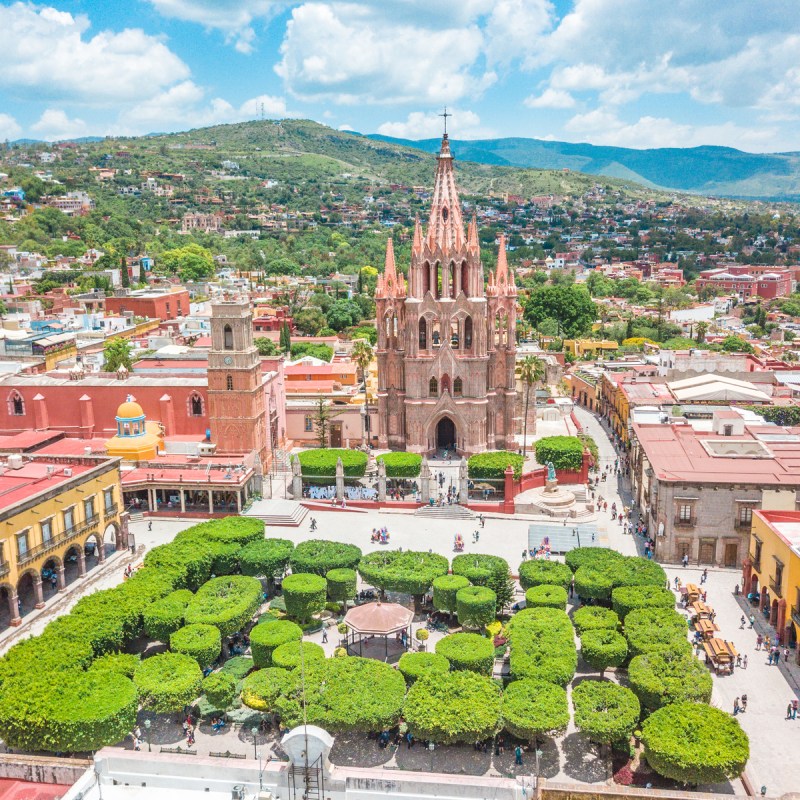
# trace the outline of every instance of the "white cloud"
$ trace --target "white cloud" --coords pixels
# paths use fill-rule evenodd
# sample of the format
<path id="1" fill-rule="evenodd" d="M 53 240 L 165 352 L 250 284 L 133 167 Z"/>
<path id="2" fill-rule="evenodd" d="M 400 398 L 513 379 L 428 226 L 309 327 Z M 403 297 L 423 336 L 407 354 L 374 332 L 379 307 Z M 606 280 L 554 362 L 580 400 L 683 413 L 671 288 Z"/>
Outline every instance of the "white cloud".
<path id="1" fill-rule="evenodd" d="M 574 107 L 576 102 L 573 96 L 568 92 L 551 88 L 547 88 L 540 96 L 530 96 L 524 100 L 524 104 L 530 108 L 566 109 Z"/>
<path id="2" fill-rule="evenodd" d="M 428 28 L 393 17 L 394 6 L 371 7 L 365 4 L 311 2 L 294 9 L 281 48 L 282 58 L 276 69 L 291 93 L 307 99 L 324 99 L 343 104 L 372 103 L 443 103 L 479 93 L 496 80 L 494 73 L 477 67 L 484 36 L 476 25 L 453 27 Z"/>
<path id="3" fill-rule="evenodd" d="M 441 136 L 443 128 L 443 118 L 438 112 L 411 112 L 405 121 L 399 122 L 386 122 L 380 125 L 377 132 L 383 135 L 406 139 L 418 139 L 433 138 Z M 481 127 L 479 115 L 471 111 L 452 109 L 452 118 L 449 122 L 450 132 L 454 138 L 466 139 L 485 138 L 494 135 L 492 131 Z"/>
<path id="4" fill-rule="evenodd" d="M 77 16 L 48 7 L 39 7 L 19 2 L 9 6 L 0 6 L 0 49 L 3 53 L 3 67 L 0 71 L 0 86 L 36 91 L 38 97 L 69 99 L 73 101 L 98 104 L 139 100 L 176 81 L 189 77 L 189 68 L 161 40 L 138 29 L 126 29 L 118 33 L 103 31 L 90 38 L 85 36 L 90 24 L 87 16 Z"/>
<path id="5" fill-rule="evenodd" d="M 497 0 L 486 23 L 486 52 L 490 63 L 507 64 L 517 58 L 521 58 L 524 64 L 529 61 L 535 61 L 537 51 L 546 36 L 551 31 L 554 20 L 554 9 L 550 0 Z"/>
<path id="6" fill-rule="evenodd" d="M 82 119 L 76 118 L 70 119 L 63 110 L 55 109 L 46 109 L 42 114 L 39 120 L 31 126 L 31 130 L 45 140 L 54 141 L 76 138 L 87 135 L 88 131 L 86 124 Z"/>
<path id="7" fill-rule="evenodd" d="M 17 138 L 23 130 L 14 117 L 8 114 L 0 113 L 0 139 L 4 140 Z"/>

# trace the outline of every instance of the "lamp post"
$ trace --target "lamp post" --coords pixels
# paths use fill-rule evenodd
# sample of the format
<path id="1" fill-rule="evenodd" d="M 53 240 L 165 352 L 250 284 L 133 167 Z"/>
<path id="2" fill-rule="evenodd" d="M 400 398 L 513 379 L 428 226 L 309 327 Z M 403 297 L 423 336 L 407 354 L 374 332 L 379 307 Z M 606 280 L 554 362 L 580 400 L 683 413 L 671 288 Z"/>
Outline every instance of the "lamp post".
<path id="1" fill-rule="evenodd" d="M 539 781 L 540 758 L 543 754 L 543 751 L 536 746 L 535 753 L 535 788 L 538 795 Z"/>
<path id="2" fill-rule="evenodd" d="M 148 748 L 148 752 L 152 752 L 150 733 L 152 723 L 150 719 L 146 719 L 144 722 L 145 727 L 147 736 Z"/>
<path id="3" fill-rule="evenodd" d="M 253 735 L 254 751 L 254 756 L 257 760 L 258 758 L 257 745 L 257 741 L 258 727 L 255 726 L 250 729 Z"/>

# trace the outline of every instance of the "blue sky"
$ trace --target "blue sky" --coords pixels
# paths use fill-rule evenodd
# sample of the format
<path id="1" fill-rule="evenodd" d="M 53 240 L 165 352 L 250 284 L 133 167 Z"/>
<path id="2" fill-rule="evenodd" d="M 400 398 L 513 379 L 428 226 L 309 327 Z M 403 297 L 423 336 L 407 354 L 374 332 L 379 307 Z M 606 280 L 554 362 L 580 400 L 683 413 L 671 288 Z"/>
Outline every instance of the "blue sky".
<path id="1" fill-rule="evenodd" d="M 336 127 L 413 138 L 433 137 L 441 131 L 440 108 L 446 104 L 454 114 L 449 126 L 455 138 L 523 136 L 634 147 L 725 145 L 752 151 L 800 150 L 800 17 L 797 0 L 377 0 L 58 0 L 36 3 L 0 1 L 0 138 L 57 138 L 166 131 L 265 117 L 305 117 Z"/>

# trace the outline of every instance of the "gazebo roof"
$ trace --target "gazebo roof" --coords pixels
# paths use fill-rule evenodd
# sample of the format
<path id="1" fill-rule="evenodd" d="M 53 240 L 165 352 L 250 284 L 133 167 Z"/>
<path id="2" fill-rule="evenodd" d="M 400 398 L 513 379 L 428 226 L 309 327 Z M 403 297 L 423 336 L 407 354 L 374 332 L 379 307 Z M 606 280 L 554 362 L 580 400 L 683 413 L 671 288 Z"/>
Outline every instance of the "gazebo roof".
<path id="1" fill-rule="evenodd" d="M 360 634 L 387 635 L 407 628 L 413 620 L 413 611 L 399 604 L 374 602 L 357 606 L 349 610 L 345 616 L 344 621 L 353 631 Z"/>

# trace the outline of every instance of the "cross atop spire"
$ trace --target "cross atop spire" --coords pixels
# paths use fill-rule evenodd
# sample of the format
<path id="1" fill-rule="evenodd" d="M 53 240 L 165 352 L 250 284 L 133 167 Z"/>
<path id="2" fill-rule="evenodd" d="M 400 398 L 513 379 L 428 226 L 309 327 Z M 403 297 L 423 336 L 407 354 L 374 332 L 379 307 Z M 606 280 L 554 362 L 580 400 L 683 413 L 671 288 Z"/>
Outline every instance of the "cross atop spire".
<path id="1" fill-rule="evenodd" d="M 438 116 L 443 117 L 444 123 L 444 129 L 443 134 L 446 139 L 447 137 L 447 118 L 453 116 L 447 112 L 447 109 L 445 105 L 443 113 Z"/>

